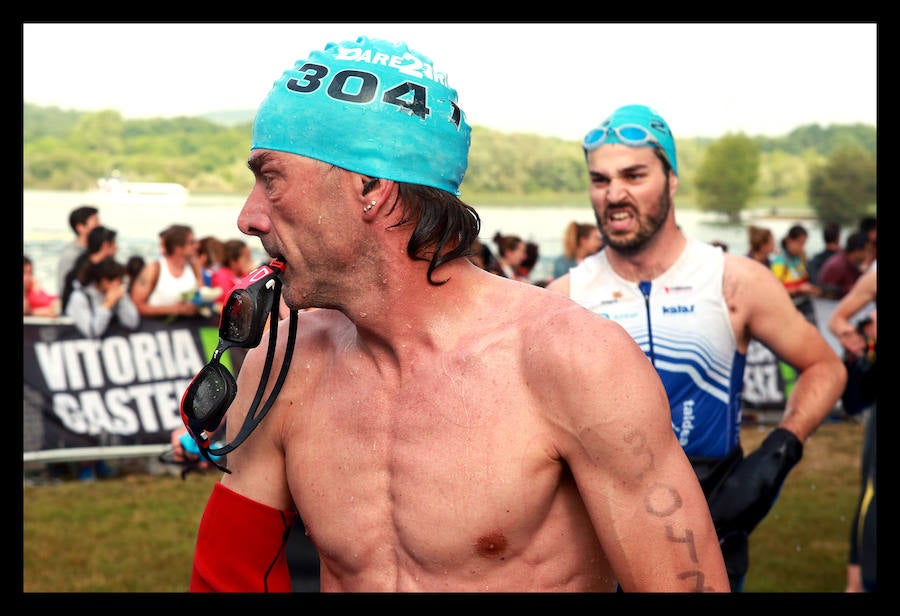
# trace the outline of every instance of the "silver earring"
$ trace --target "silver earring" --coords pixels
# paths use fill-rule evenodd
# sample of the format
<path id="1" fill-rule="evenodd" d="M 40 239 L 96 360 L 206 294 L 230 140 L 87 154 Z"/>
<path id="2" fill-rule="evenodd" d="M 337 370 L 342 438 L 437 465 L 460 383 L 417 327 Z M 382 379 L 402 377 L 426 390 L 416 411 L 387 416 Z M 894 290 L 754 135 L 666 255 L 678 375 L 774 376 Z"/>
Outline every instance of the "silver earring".
<path id="1" fill-rule="evenodd" d="M 364 208 L 364 213 L 368 213 L 377 203 L 377 202 L 373 200 Z"/>

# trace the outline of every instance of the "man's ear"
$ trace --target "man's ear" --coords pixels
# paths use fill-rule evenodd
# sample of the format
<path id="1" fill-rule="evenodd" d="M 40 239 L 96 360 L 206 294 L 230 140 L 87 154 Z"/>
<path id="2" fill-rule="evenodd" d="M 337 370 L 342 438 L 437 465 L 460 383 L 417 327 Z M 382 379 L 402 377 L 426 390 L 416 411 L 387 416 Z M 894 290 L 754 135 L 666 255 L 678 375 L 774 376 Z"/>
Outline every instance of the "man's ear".
<path id="1" fill-rule="evenodd" d="M 679 187 L 679 181 L 678 177 L 674 172 L 670 170 L 669 173 L 669 195 L 670 199 L 673 199 Z"/>
<path id="2" fill-rule="evenodd" d="M 364 206 L 381 204 L 388 200 L 396 184 L 394 181 L 360 175 L 359 178 L 360 184 L 359 193 L 359 197 Z"/>

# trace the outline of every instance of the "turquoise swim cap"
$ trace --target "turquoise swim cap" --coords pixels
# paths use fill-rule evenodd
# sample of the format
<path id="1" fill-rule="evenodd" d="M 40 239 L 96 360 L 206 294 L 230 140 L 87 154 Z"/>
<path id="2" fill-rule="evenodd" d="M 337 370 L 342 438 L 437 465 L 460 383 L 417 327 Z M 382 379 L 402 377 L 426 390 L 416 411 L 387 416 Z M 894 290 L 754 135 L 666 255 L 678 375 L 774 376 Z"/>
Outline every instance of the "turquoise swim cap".
<path id="1" fill-rule="evenodd" d="M 586 154 L 604 144 L 622 144 L 633 146 L 661 147 L 674 173 L 678 175 L 676 151 L 674 139 L 667 123 L 659 114 L 649 107 L 642 105 L 626 105 L 616 110 L 602 123 L 596 128 L 587 133 L 582 144 Z"/>
<path id="2" fill-rule="evenodd" d="M 362 36 L 355 40 L 328 44 L 323 51 L 312 51 L 307 59 L 297 60 L 292 70 L 285 71 L 258 109 L 253 124 L 251 149 L 269 149 L 301 155 L 374 177 L 429 186 L 459 195 L 459 187 L 466 172 L 471 130 L 457 102 L 457 92 L 448 86 L 446 75 L 435 71 L 429 58 L 408 48 L 405 42 L 394 43 Z"/>

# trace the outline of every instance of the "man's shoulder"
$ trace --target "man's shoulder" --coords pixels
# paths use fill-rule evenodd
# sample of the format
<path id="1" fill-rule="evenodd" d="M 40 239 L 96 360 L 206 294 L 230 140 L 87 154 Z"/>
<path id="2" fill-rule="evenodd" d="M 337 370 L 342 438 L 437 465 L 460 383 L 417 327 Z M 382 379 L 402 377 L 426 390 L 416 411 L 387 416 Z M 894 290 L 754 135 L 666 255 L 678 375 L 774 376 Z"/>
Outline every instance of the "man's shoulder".
<path id="1" fill-rule="evenodd" d="M 723 278 L 725 286 L 733 292 L 740 290 L 751 294 L 758 291 L 757 285 L 775 281 L 779 287 L 781 283 L 768 266 L 756 260 L 744 255 L 725 253 L 724 257 Z M 752 284 L 737 284 L 743 282 Z"/>
<path id="2" fill-rule="evenodd" d="M 587 332 L 598 333 L 611 327 L 616 328 L 620 327 L 614 321 L 589 309 L 555 289 L 548 289 L 534 286 L 536 294 L 533 299 L 534 304 L 526 304 L 523 312 L 528 314 L 528 325 L 535 330 L 528 335 L 539 337 L 545 334 L 547 338 L 562 340 L 563 339 L 581 338 L 587 341 L 591 339 Z"/>

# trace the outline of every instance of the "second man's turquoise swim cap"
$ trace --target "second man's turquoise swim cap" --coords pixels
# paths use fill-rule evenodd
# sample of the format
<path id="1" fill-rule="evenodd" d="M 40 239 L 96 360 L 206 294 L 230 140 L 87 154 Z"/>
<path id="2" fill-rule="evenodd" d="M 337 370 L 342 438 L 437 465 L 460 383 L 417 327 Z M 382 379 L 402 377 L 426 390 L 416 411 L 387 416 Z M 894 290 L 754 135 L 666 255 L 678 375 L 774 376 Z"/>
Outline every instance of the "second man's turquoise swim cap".
<path id="1" fill-rule="evenodd" d="M 666 121 L 653 109 L 644 105 L 627 105 L 617 109 L 597 127 L 588 132 L 582 143 L 586 153 L 605 144 L 624 144 L 634 147 L 659 146 L 663 151 L 674 173 L 678 175 L 677 158 L 674 138 Z"/>

